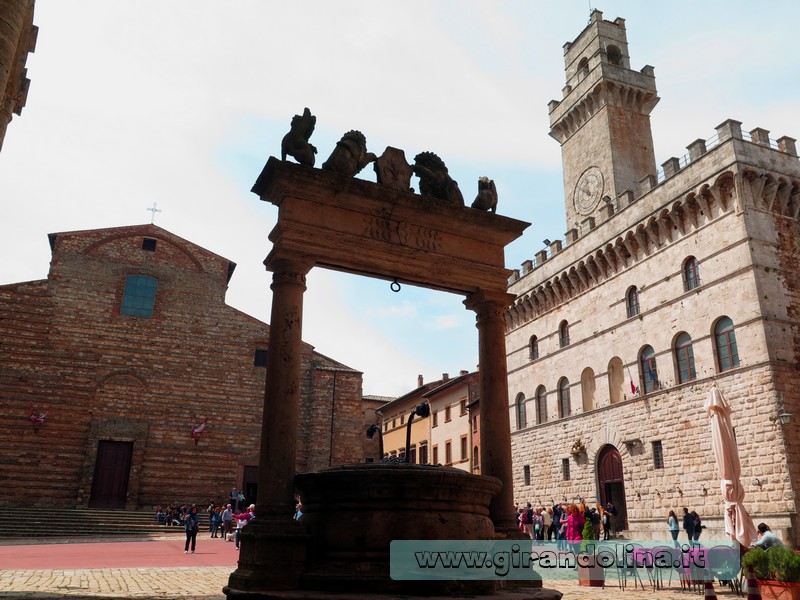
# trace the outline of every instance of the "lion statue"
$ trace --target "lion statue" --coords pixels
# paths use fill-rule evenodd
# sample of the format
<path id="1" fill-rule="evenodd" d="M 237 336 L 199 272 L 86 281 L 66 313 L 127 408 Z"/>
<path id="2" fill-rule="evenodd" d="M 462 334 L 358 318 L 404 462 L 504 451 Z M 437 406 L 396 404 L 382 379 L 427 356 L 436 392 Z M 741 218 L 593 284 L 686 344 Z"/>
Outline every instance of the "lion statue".
<path id="1" fill-rule="evenodd" d="M 496 209 L 498 197 L 494 181 L 489 179 L 488 177 L 483 176 L 478 179 L 478 193 L 471 207 L 482 210 L 491 211 L 492 213 L 496 213 Z"/>
<path id="2" fill-rule="evenodd" d="M 420 194 L 431 196 L 454 206 L 465 207 L 464 200 L 457 183 L 449 176 L 448 171 L 443 161 L 434 152 L 422 152 L 416 156 L 413 171 L 420 178 Z"/>
<path id="3" fill-rule="evenodd" d="M 312 115 L 309 109 L 305 108 L 303 115 L 296 115 L 292 118 L 290 131 L 286 134 L 282 140 L 281 146 L 282 160 L 285 161 L 287 155 L 292 156 L 302 165 L 313 167 L 315 162 L 316 147 L 308 142 L 314 130 L 316 122 L 316 117 Z"/>
<path id="4" fill-rule="evenodd" d="M 352 130 L 344 134 L 342 138 L 337 144 L 327 161 L 322 164 L 322 169 L 337 172 L 351 177 L 356 175 L 368 164 L 376 160 L 376 155 L 367 151 L 365 136 L 360 131 Z"/>

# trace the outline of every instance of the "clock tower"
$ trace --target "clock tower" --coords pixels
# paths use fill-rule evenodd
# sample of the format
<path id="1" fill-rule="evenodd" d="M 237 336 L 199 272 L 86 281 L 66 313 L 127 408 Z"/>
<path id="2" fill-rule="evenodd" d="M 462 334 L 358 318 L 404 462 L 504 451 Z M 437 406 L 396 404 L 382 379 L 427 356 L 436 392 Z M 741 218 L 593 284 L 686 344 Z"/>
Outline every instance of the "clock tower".
<path id="1" fill-rule="evenodd" d="M 658 101 L 653 68 L 647 65 L 639 71 L 631 71 L 624 19 L 618 18 L 611 22 L 603 20 L 601 11 L 593 10 L 589 23 L 575 41 L 564 45 L 565 68 L 567 83 L 563 90 L 563 100 L 549 102 L 551 136 L 561 143 L 567 223 L 567 229 L 577 228 L 583 234 L 599 221 L 604 197 L 613 201 L 626 190 L 635 191 L 639 181 L 647 175 L 656 175 L 656 168 L 649 114 Z"/>

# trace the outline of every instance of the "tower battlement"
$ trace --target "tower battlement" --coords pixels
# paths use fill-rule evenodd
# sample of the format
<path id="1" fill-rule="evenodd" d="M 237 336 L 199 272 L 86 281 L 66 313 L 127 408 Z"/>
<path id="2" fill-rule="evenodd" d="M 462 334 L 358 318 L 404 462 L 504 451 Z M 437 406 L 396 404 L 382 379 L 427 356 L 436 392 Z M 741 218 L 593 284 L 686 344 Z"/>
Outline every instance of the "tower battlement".
<path id="1" fill-rule="evenodd" d="M 728 141 L 737 140 L 739 144 L 737 155 L 768 152 L 772 155 L 772 161 L 784 162 L 788 165 L 795 165 L 795 171 L 800 172 L 800 159 L 797 152 L 796 139 L 786 136 L 771 140 L 769 131 L 759 127 L 744 132 L 739 121 L 728 119 L 715 128 L 715 134 L 707 139 L 698 138 L 686 147 L 688 152 L 680 157 L 672 157 L 662 163 L 655 173 L 644 176 L 632 190 L 625 190 L 613 198 L 609 196 L 603 198 L 603 206 L 598 217 L 587 218 L 566 232 L 563 240 L 554 240 L 545 248 L 536 253 L 534 258 L 523 261 L 520 269 L 514 269 L 508 282 L 510 286 L 529 276 L 558 254 L 633 205 L 655 190 L 679 177 L 683 177 L 687 169 Z M 680 190 L 690 189 L 703 179 L 703 175 L 700 171 L 677 185 Z M 676 198 L 664 196 L 662 204 L 670 205 Z M 786 216 L 796 218 L 800 215 L 789 209 Z"/>

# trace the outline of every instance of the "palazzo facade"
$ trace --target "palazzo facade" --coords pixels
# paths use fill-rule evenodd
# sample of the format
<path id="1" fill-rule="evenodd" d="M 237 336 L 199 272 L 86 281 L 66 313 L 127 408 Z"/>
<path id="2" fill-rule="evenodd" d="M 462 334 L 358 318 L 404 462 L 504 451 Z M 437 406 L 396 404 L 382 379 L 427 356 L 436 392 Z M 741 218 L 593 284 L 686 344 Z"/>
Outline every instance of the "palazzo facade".
<path id="1" fill-rule="evenodd" d="M 551 135 L 561 144 L 567 221 L 566 241 L 554 240 L 512 275 L 508 289 L 517 299 L 505 317 L 515 501 L 547 506 L 559 502 L 612 500 L 619 509 L 618 524 L 628 538 L 667 539 L 667 511 L 697 510 L 708 529 L 707 538 L 723 535 L 723 505 L 704 404 L 715 383 L 729 402 L 741 457 L 744 504 L 757 521 L 766 521 L 792 543 L 798 542 L 797 499 L 800 486 L 800 390 L 795 384 L 800 364 L 800 272 L 797 267 L 800 205 L 800 168 L 794 140 L 756 127 L 747 133 L 735 119 L 724 120 L 711 139 L 690 142 L 687 156 L 670 158 L 657 168 L 649 118 L 658 101 L 653 67 L 631 70 L 624 19 L 607 20 L 595 9 L 589 24 L 564 50 L 566 81 L 562 99 L 549 102 Z M 795 415 L 787 425 L 777 415 Z"/>

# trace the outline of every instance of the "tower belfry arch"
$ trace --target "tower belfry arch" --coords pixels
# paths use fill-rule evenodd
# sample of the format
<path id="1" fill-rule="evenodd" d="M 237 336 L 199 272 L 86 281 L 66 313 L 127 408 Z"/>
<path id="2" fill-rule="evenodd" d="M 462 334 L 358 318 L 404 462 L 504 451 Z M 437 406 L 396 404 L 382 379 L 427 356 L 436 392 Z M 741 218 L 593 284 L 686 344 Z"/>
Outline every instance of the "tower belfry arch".
<path id="1" fill-rule="evenodd" d="M 506 292 L 510 272 L 504 265 L 504 247 L 522 234 L 528 223 L 471 208 L 452 205 L 430 197 L 328 171 L 272 158 L 267 163 L 251 191 L 279 208 L 277 224 L 268 236 L 273 246 L 263 264 L 273 273 L 269 349 L 260 454 L 259 494 L 253 531 L 256 546 L 260 540 L 282 540 L 282 557 L 289 561 L 291 540 L 298 535 L 290 520 L 293 512 L 296 439 L 298 429 L 303 298 L 307 273 L 316 266 L 464 295 L 465 308 L 475 311 L 478 331 L 481 411 L 481 473 L 500 479 L 504 487 L 490 502 L 489 515 L 498 533 L 514 530 L 511 457 L 504 314 L 516 297 Z M 244 578 L 267 579 L 261 557 L 274 554 L 265 547 L 246 557 L 244 544 L 238 570 Z M 288 562 L 285 576 L 290 577 Z"/>

